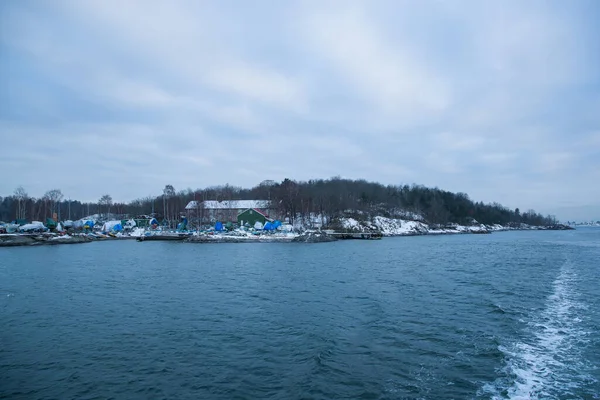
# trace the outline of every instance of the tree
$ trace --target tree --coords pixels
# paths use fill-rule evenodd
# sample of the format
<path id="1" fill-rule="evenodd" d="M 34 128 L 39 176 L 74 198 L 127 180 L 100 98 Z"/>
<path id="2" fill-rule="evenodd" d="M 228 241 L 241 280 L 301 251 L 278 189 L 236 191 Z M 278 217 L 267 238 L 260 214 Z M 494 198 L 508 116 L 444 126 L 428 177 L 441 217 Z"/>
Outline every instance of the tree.
<path id="1" fill-rule="evenodd" d="M 514 213 L 513 222 L 518 223 L 522 222 L 521 221 L 521 217 L 520 210 L 519 208 L 515 208 Z"/>
<path id="2" fill-rule="evenodd" d="M 27 201 L 29 198 L 28 194 L 22 186 L 19 186 L 14 192 L 13 196 L 17 201 L 17 208 L 16 219 L 26 219 L 26 211 Z"/>
<path id="3" fill-rule="evenodd" d="M 186 190 L 177 193 L 172 185 L 166 185 L 160 196 L 150 196 L 124 204 L 113 203 L 108 194 L 96 204 L 82 203 L 75 200 L 69 202 L 72 215 L 81 216 L 90 215 L 90 206 L 100 206 L 102 213 L 116 212 L 120 214 L 141 215 L 154 213 L 162 200 L 165 223 L 173 223 L 188 202 L 194 200 L 200 202 L 208 200 L 271 200 L 272 210 L 277 212 L 273 217 L 288 217 L 292 222 L 297 219 L 308 225 L 321 218 L 321 223 L 329 223 L 343 217 L 363 218 L 367 219 L 377 216 L 406 219 L 413 219 L 434 224 L 456 223 L 461 224 L 479 223 L 488 224 L 513 224 L 548 225 L 554 222 L 555 218 L 539 214 L 532 210 L 509 209 L 497 203 L 486 204 L 474 201 L 464 193 L 453 193 L 439 189 L 413 184 L 384 185 L 374 182 L 333 177 L 328 179 L 319 179 L 307 181 L 295 181 L 288 178 L 281 182 L 264 181 L 249 190 L 229 185 L 215 186 L 194 191 Z M 43 220 L 50 212 L 54 213 L 62 198 L 61 190 L 56 189 L 46 192 L 44 197 L 37 199 L 27 198 L 21 190 L 16 190 L 13 196 L 4 197 L 0 202 L 0 220 L 11 220 L 26 215 L 28 219 Z M 203 208 L 199 207 L 195 213 L 198 220 L 204 220 Z"/>
<path id="4" fill-rule="evenodd" d="M 108 215 L 110 212 L 110 208 L 112 204 L 112 197 L 108 194 L 104 194 L 100 199 L 98 203 L 100 207 L 104 206 L 106 210 L 106 215 L 108 219 Z"/>
<path id="5" fill-rule="evenodd" d="M 284 215 L 288 216 L 290 221 L 292 224 L 296 216 L 296 212 L 298 209 L 297 205 L 297 201 L 299 193 L 299 188 L 298 184 L 294 181 L 287 178 L 279 185 L 278 192 L 279 192 L 278 196 Z"/>
<path id="6" fill-rule="evenodd" d="M 176 193 L 174 188 L 173 185 L 167 184 L 163 190 L 163 218 L 170 222 L 169 213 L 169 199 L 174 196 L 175 196 Z"/>
<path id="7" fill-rule="evenodd" d="M 54 189 L 47 191 L 44 196 L 44 199 L 49 203 L 51 215 L 52 219 L 57 210 L 57 206 L 58 204 L 63 198 L 64 197 L 60 189 Z"/>

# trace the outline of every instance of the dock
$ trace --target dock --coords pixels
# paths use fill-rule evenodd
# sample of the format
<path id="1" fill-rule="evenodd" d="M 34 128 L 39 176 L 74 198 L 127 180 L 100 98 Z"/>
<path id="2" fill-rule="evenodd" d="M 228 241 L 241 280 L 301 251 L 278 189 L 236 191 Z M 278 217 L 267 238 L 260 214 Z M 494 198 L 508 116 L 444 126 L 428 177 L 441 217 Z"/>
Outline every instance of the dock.
<path id="1" fill-rule="evenodd" d="M 335 232 L 337 231 L 329 232 L 328 230 L 327 234 L 332 236 L 340 240 L 378 240 L 382 239 L 383 235 L 379 232 Z"/>

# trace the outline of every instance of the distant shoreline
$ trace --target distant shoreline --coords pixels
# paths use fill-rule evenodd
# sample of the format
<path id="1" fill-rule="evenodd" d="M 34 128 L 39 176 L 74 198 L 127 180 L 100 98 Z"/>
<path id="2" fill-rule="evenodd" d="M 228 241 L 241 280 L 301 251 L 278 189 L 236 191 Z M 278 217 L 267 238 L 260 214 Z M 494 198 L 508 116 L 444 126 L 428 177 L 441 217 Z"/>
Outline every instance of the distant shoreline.
<path id="1" fill-rule="evenodd" d="M 98 241 L 129 240 L 142 238 L 138 236 L 128 235 L 96 237 L 83 233 L 60 235 L 53 233 L 12 233 L 8 234 L 0 234 L 0 247 L 35 246 L 45 245 L 76 244 L 88 243 Z M 334 238 L 329 240 L 296 240 L 307 235 L 300 233 L 289 233 L 285 234 L 277 233 L 250 234 L 242 235 L 238 233 L 219 233 L 209 234 L 190 231 L 188 237 L 184 237 L 178 242 L 189 243 L 284 243 L 298 242 L 313 243 L 338 240 Z M 575 228 L 561 224 L 553 226 L 545 227 L 534 227 L 530 226 L 517 228 L 497 226 L 485 227 L 468 227 L 456 226 L 450 229 L 424 229 L 418 225 L 411 225 L 414 229 L 408 229 L 401 231 L 388 230 L 379 233 L 379 237 L 436 236 L 466 234 L 490 234 L 496 232 L 519 231 L 545 231 L 574 230 Z M 308 230 L 305 232 L 319 235 L 333 237 L 327 234 L 328 230 Z M 360 237 L 361 230 L 346 230 L 348 231 L 335 233 L 349 236 L 353 233 Z M 353 240 L 348 238 L 344 240 Z"/>

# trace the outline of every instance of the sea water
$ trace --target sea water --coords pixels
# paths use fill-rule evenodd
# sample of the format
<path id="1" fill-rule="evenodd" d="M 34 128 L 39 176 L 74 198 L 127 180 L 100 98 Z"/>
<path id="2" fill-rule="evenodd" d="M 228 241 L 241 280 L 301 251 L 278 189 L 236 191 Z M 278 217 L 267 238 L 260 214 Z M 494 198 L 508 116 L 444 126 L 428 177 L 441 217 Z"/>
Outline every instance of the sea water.
<path id="1" fill-rule="evenodd" d="M 600 398 L 600 229 L 582 228 L 575 231 L 500 232 L 489 235 L 465 235 L 388 238 L 378 241 L 345 241 L 315 244 L 275 243 L 237 244 L 194 244 L 163 242 L 106 241 L 86 244 L 0 249 L 0 398 L 30 399 L 135 398 L 224 399 L 596 399 Z"/>

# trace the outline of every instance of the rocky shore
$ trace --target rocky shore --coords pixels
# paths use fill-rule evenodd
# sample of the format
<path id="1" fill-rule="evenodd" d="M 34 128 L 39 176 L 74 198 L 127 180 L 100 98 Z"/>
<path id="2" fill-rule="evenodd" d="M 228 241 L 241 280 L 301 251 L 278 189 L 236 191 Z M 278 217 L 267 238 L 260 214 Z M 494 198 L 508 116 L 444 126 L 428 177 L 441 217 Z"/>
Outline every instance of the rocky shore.
<path id="1" fill-rule="evenodd" d="M 398 219 L 376 216 L 368 220 L 359 220 L 352 218 L 343 218 L 337 221 L 333 226 L 336 231 L 343 232 L 358 232 L 356 233 L 379 232 L 386 237 L 399 236 L 444 235 L 451 234 L 487 234 L 495 232 L 517 230 L 566 230 L 575 229 L 567 225 L 559 224 L 547 226 L 533 226 L 525 224 L 491 225 L 479 224 L 475 223 L 471 225 L 447 224 L 443 225 L 437 224 L 427 224 L 426 222 L 410 220 Z"/>
<path id="2" fill-rule="evenodd" d="M 292 242 L 299 243 L 320 243 L 337 241 L 338 239 L 326 233 L 322 232 L 308 232 L 298 236 L 292 240 Z"/>
<path id="3" fill-rule="evenodd" d="M 241 235 L 219 234 L 212 235 L 199 235 L 191 236 L 183 242 L 192 243 L 261 243 L 292 242 L 296 235 L 279 235 L 275 234 L 271 235 Z"/>
<path id="4" fill-rule="evenodd" d="M 50 234 L 2 234 L 0 237 L 0 247 L 29 246 L 49 245 L 68 244 L 74 244 L 87 243 L 92 241 L 92 239 L 84 235 L 72 236 L 67 235 L 61 236 Z"/>
<path id="5" fill-rule="evenodd" d="M 300 233 L 288 232 L 279 232 L 271 233 L 234 231 L 225 233 L 213 233 L 191 234 L 186 238 L 180 240 L 187 243 L 284 243 L 288 242 L 299 243 L 317 243 L 330 242 L 338 240 L 337 234 L 342 239 L 370 235 L 369 238 L 375 238 L 401 236 L 442 235 L 453 234 L 489 234 L 495 232 L 515 230 L 573 230 L 571 226 L 560 224 L 548 226 L 533 226 L 518 224 L 506 226 L 500 225 L 479 225 L 463 226 L 455 224 L 439 225 L 431 225 L 418 221 L 394 219 L 377 216 L 368 221 L 359 221 L 352 218 L 342 218 L 332 230 L 322 231 L 306 230 Z M 52 233 L 38 233 L 36 234 L 0 234 L 0 247 L 49 245 L 86 243 L 97 240 L 140 239 L 138 235 L 121 235 L 117 237 L 105 235 L 78 234 L 68 235 L 59 235 Z M 333 236 L 330 232 L 336 232 Z"/>
<path id="6" fill-rule="evenodd" d="M 288 234 L 280 235 L 276 234 L 258 235 L 233 235 L 225 234 L 205 235 L 191 236 L 184 242 L 193 243 L 321 243 L 337 241 L 338 239 L 324 232 L 316 231 L 312 231 L 299 234 Z"/>

